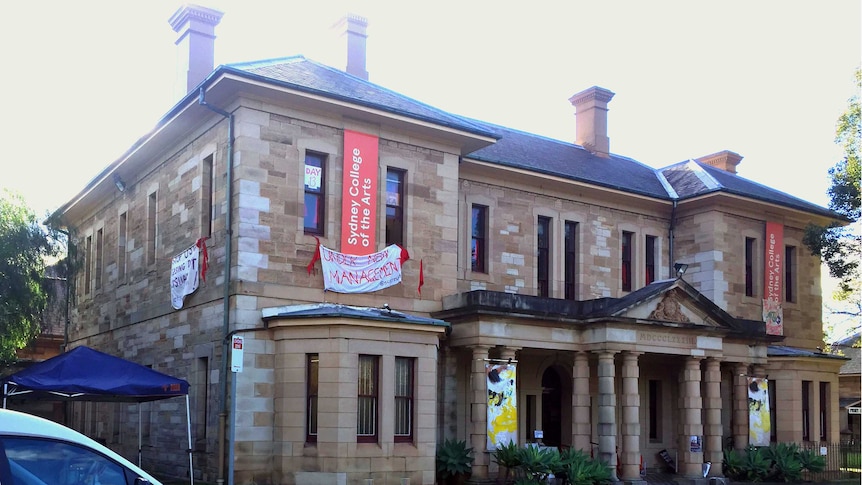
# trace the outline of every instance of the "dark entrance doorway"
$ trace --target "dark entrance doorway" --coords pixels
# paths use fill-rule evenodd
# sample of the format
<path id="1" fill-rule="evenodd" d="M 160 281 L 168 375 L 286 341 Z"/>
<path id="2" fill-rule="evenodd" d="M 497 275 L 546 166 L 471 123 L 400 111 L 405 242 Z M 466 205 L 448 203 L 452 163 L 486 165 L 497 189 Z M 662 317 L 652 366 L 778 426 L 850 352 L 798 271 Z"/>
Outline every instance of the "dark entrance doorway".
<path id="1" fill-rule="evenodd" d="M 553 367 L 549 367 L 543 374 L 542 379 L 542 429 L 544 437 L 542 440 L 545 445 L 558 447 L 561 445 L 562 429 L 562 399 L 561 378 L 559 374 Z"/>

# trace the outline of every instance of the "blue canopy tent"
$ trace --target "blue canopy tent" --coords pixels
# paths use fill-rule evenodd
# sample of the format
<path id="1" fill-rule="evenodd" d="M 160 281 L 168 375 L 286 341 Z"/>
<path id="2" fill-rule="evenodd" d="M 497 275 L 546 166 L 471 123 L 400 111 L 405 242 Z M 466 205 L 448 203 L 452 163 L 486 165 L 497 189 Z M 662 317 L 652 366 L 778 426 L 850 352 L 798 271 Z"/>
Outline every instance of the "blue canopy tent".
<path id="1" fill-rule="evenodd" d="M 84 346 L 69 351 L 26 368 L 3 379 L 3 407 L 6 408 L 7 398 L 36 400 L 123 402 L 135 402 L 140 403 L 185 396 L 188 439 L 189 473 L 193 485 L 192 447 L 188 391 L 190 386 L 187 381 L 164 374 L 136 363 L 106 354 Z M 141 414 L 139 410 L 138 464 L 141 465 Z"/>

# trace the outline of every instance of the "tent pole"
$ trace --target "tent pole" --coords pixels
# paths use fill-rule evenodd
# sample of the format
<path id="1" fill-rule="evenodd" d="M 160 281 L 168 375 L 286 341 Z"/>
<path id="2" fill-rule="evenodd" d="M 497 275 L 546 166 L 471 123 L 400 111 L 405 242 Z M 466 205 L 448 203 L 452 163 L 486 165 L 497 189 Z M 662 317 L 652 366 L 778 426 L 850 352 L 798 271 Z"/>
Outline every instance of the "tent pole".
<path id="1" fill-rule="evenodd" d="M 138 466 L 142 468 L 142 419 L 141 414 L 142 416 L 142 410 L 143 402 L 139 402 L 138 405 Z"/>
<path id="2" fill-rule="evenodd" d="M 188 445 L 189 467 L 190 485 L 194 485 L 193 470 L 193 458 L 192 439 L 191 435 L 190 412 L 189 396 L 190 395 L 186 394 L 186 407 L 187 427 Z"/>
<path id="3" fill-rule="evenodd" d="M 6 405 L 8 388 L 8 383 L 4 383 L 3 390 L 3 409 L 6 409 Z"/>

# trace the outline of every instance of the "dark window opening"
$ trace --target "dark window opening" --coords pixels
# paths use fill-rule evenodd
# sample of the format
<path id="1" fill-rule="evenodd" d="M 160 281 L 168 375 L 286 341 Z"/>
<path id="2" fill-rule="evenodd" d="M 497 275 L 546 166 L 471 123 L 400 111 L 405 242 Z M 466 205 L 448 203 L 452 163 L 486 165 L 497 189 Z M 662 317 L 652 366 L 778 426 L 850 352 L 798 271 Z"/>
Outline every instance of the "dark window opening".
<path id="1" fill-rule="evenodd" d="M 386 245 L 396 244 L 403 247 L 404 221 L 404 188 L 405 172 L 402 170 L 387 168 L 386 195 L 386 226 L 385 231 Z"/>
<path id="2" fill-rule="evenodd" d="M 541 297 L 550 297 L 550 242 L 551 220 L 549 217 L 539 216 L 537 228 L 537 260 L 537 294 Z"/>
<path id="3" fill-rule="evenodd" d="M 573 300 L 577 299 L 577 288 L 576 284 L 577 276 L 577 236 L 578 222 L 565 221 L 565 234 L 564 277 L 565 299 L 569 300 Z"/>
<path id="4" fill-rule="evenodd" d="M 632 291 L 632 247 L 633 233 L 631 232 L 623 231 L 622 236 L 621 259 L 621 269 L 622 291 Z"/>
<path id="5" fill-rule="evenodd" d="M 307 153 L 305 159 L 304 192 L 304 230 L 305 234 L 324 235 L 325 210 L 325 179 L 324 156 L 312 153 Z"/>
<path id="6" fill-rule="evenodd" d="M 487 272 L 487 255 L 486 251 L 487 245 L 487 207 L 479 205 L 472 205 L 471 254 L 471 270 L 474 272 L 479 272 L 483 273 Z"/>

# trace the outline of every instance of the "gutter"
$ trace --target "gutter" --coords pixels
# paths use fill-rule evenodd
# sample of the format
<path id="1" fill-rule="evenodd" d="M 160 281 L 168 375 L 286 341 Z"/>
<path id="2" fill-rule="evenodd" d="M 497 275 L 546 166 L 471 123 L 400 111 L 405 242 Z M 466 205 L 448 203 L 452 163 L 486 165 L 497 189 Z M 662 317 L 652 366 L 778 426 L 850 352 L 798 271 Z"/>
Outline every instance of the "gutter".
<path id="1" fill-rule="evenodd" d="M 227 463 L 229 469 L 226 474 L 225 460 L 227 408 L 228 393 L 226 384 L 230 363 L 228 358 L 229 348 L 228 342 L 230 333 L 230 288 L 232 257 L 232 206 L 234 126 L 234 115 L 228 112 L 208 104 L 205 99 L 205 87 L 200 87 L 198 97 L 198 104 L 222 116 L 228 120 L 228 139 L 226 165 L 226 173 L 227 183 L 226 187 L 225 244 L 225 267 L 223 303 L 222 367 L 220 373 L 219 385 L 220 389 L 219 406 L 218 452 L 218 464 L 219 476 L 216 483 L 223 484 L 227 473 L 228 484 L 233 484 L 233 466 L 234 448 L 232 439 L 228 451 L 229 456 Z"/>

